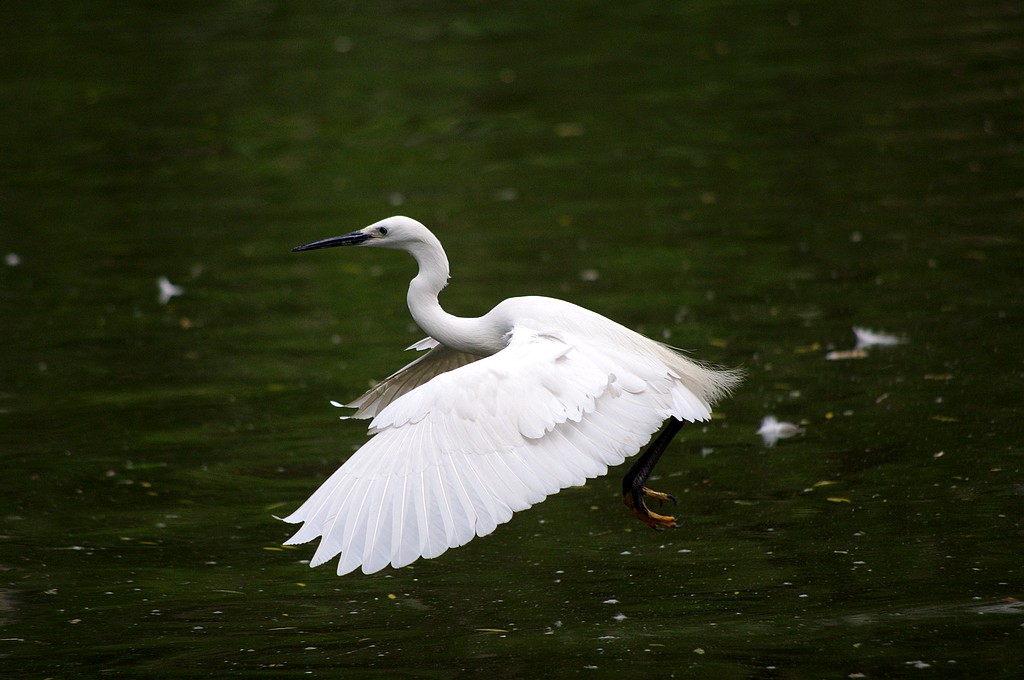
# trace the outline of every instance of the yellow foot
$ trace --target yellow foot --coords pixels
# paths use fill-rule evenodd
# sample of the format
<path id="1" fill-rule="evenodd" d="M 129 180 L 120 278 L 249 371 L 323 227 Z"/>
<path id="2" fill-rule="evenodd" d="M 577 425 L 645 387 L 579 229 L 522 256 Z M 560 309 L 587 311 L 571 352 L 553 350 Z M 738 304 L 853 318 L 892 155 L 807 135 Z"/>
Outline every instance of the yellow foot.
<path id="1" fill-rule="evenodd" d="M 677 499 L 672 495 L 667 493 L 655 491 L 645 486 L 642 489 L 643 495 L 648 498 L 652 498 L 657 500 L 662 503 L 669 502 L 673 505 L 677 504 Z"/>
<path id="2" fill-rule="evenodd" d="M 669 494 L 654 491 L 643 486 L 639 491 L 627 492 L 623 497 L 623 502 L 639 519 L 652 528 L 659 530 L 678 526 L 676 517 L 652 512 L 647 506 L 644 497 L 653 498 L 661 502 L 667 502 L 675 503 L 676 499 Z"/>

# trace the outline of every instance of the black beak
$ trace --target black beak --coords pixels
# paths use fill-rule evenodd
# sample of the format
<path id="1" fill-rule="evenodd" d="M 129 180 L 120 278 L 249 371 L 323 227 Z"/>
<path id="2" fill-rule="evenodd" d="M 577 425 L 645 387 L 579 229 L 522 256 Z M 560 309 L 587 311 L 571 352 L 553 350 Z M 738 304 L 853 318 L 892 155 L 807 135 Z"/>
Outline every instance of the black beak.
<path id="1" fill-rule="evenodd" d="M 341 246 L 350 246 L 359 245 L 373 237 L 369 234 L 360 231 L 356 231 L 350 233 L 321 240 L 292 248 L 292 252 L 296 252 Z"/>

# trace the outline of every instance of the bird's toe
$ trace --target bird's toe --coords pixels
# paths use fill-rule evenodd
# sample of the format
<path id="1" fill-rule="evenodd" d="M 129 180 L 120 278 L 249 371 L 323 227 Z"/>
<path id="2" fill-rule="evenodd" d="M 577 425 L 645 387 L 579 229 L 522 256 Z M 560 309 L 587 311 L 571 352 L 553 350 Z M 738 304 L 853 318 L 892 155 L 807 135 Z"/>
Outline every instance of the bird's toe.
<path id="1" fill-rule="evenodd" d="M 658 492 L 650 492 L 646 487 L 623 496 L 623 503 L 630 509 L 634 515 L 648 526 L 657 530 L 678 527 L 678 522 L 674 516 L 661 514 L 653 512 L 648 508 L 644 500 L 644 495 L 664 500 L 670 500 L 674 503 L 675 499 L 669 495 Z"/>
<path id="2" fill-rule="evenodd" d="M 644 486 L 641 491 L 645 497 L 657 500 L 661 503 L 669 503 L 674 506 L 678 503 L 676 497 L 668 493 L 656 491 Z"/>

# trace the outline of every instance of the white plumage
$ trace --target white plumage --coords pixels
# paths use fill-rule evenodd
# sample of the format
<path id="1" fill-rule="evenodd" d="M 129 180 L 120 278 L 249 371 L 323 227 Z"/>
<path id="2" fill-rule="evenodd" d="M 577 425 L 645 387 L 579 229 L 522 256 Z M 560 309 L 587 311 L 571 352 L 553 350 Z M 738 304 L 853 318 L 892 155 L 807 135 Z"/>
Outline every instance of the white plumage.
<path id="1" fill-rule="evenodd" d="M 370 438 L 286 521 L 304 524 L 287 543 L 296 544 L 322 537 L 311 563 L 316 566 L 340 554 L 339 575 L 361 568 L 364 573 L 408 565 L 420 557 L 431 558 L 490 532 L 517 512 L 566 487 L 581 484 L 636 453 L 666 419 L 708 420 L 711 405 L 740 379 L 736 372 L 709 368 L 589 310 L 552 298 L 526 297 L 506 299 L 483 317 L 466 320 L 442 311 L 436 297 L 448 279 L 447 259 L 437 239 L 420 222 L 395 216 L 354 233 L 301 246 L 297 251 L 344 245 L 388 247 L 410 251 L 421 267 L 409 288 L 409 308 L 422 329 L 431 336 L 410 348 L 429 351 L 346 406 L 356 409 L 351 417 L 370 418 Z"/>

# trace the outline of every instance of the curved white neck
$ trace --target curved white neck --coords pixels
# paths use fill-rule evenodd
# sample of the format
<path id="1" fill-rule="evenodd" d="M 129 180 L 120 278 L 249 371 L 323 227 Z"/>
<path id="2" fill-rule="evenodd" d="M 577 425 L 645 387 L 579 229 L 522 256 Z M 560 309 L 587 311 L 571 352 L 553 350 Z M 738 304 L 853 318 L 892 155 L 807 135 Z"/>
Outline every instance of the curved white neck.
<path id="1" fill-rule="evenodd" d="M 490 328 L 483 317 L 467 318 L 452 315 L 444 311 L 437 297 L 447 284 L 449 276 L 449 263 L 441 244 L 436 239 L 431 243 L 419 243 L 409 251 L 419 266 L 418 274 L 410 282 L 407 297 L 407 303 L 413 319 L 424 332 L 442 344 L 453 349 L 475 354 L 488 355 L 500 350 L 504 345 L 503 332 Z"/>

